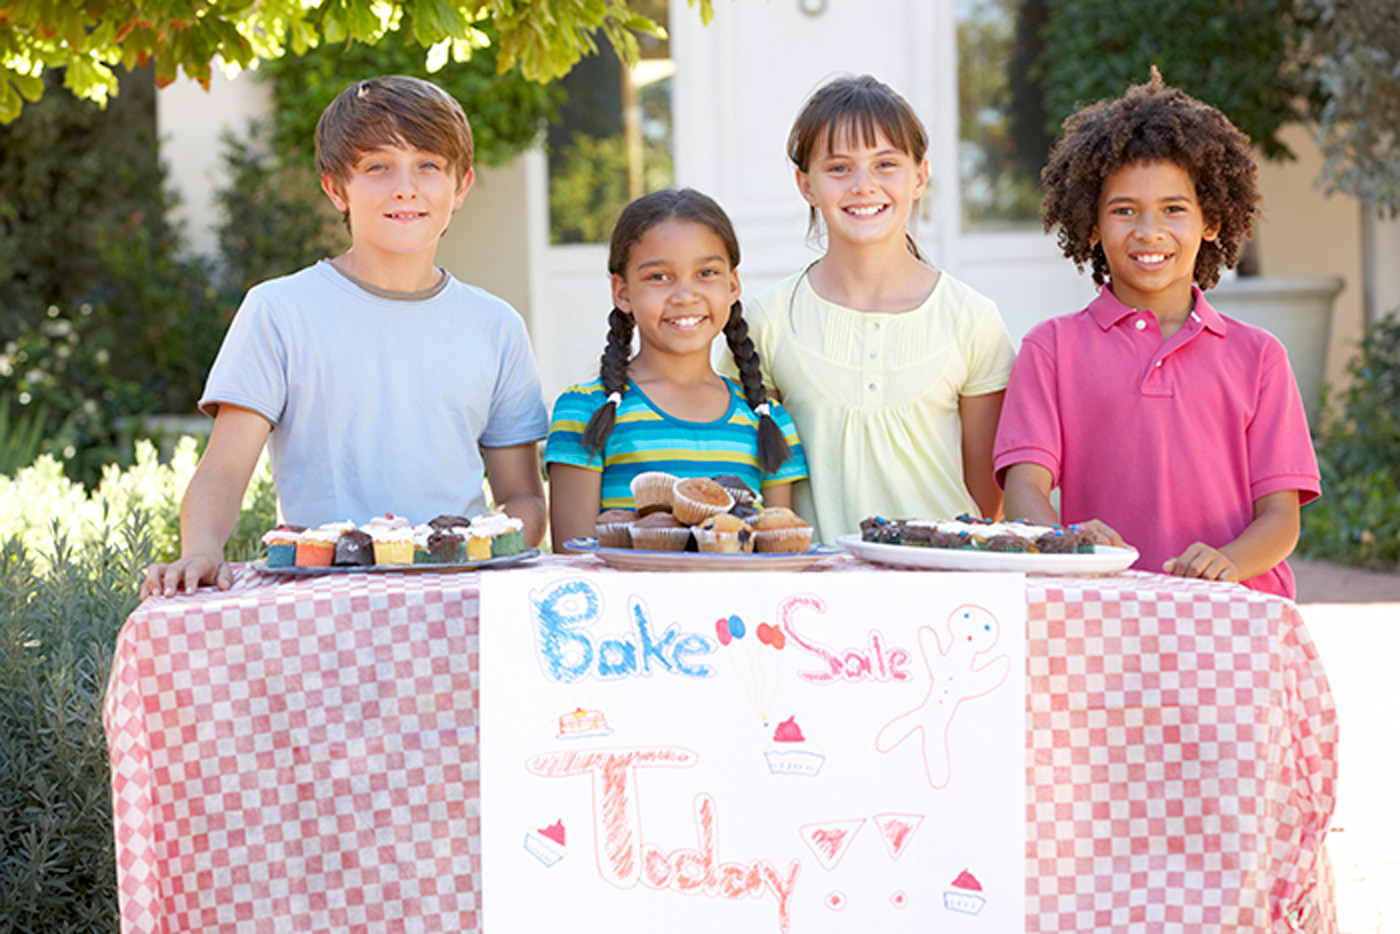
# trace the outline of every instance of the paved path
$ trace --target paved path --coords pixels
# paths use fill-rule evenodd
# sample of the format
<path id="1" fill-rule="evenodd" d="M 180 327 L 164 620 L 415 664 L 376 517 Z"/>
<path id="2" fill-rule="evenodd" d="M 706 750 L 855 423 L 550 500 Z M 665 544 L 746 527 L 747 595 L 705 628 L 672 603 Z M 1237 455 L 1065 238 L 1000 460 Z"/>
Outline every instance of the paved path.
<path id="1" fill-rule="evenodd" d="M 1342 934 L 1400 934 L 1400 599 L 1400 574 L 1383 574 L 1291 559 L 1298 581 L 1298 602 L 1310 633 L 1318 647 L 1337 704 L 1340 730 L 1339 751 L 1338 802 L 1328 842 L 1335 874 L 1339 926 Z"/>

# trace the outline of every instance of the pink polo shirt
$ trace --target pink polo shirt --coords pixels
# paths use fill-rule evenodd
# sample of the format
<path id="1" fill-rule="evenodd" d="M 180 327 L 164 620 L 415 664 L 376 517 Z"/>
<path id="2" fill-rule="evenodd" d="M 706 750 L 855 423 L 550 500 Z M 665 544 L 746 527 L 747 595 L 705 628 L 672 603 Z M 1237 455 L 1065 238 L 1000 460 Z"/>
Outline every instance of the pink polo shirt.
<path id="1" fill-rule="evenodd" d="M 1268 332 L 1218 314 L 1194 285 L 1195 307 L 1185 324 L 1165 342 L 1153 312 L 1125 307 L 1106 286 L 1084 311 L 1040 322 L 1024 338 L 1010 378 L 994 449 L 998 482 L 1012 464 L 1031 462 L 1048 468 L 1060 489 L 1062 522 L 1070 523 L 1098 518 L 1114 528 L 1142 554 L 1135 567 L 1154 571 L 1198 540 L 1219 548 L 1238 537 L 1253 519 L 1253 502 L 1267 494 L 1296 489 L 1305 503 L 1320 494 L 1319 473 L 1298 388 L 1282 344 Z M 1250 588 L 1292 597 L 1295 591 L 1292 571 L 1285 562 L 1244 584 Z"/>

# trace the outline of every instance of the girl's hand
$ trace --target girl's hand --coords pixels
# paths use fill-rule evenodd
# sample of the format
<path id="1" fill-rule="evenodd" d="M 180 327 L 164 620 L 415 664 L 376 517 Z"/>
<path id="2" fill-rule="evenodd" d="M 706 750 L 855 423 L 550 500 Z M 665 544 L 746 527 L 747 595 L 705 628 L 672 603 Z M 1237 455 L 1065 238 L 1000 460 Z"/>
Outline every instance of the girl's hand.
<path id="1" fill-rule="evenodd" d="M 1075 524 L 1090 535 L 1095 544 L 1099 544 L 1117 547 L 1127 547 L 1121 535 L 1114 529 L 1098 519 L 1091 519 Z"/>
<path id="2" fill-rule="evenodd" d="M 1163 562 L 1163 572 L 1175 576 L 1211 580 L 1236 581 L 1240 579 L 1238 569 L 1232 560 L 1222 552 L 1202 542 L 1195 542 L 1180 555 Z"/>

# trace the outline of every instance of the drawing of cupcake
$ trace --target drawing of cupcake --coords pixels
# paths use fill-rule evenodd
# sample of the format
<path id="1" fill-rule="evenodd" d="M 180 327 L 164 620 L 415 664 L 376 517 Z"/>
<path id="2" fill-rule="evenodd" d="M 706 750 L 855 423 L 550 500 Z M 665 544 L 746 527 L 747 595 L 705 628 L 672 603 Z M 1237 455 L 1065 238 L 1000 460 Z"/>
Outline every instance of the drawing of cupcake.
<path id="1" fill-rule="evenodd" d="M 565 829 L 561 819 L 546 827 L 527 831 L 524 840 L 524 849 L 547 867 L 553 866 L 567 855 L 567 847 L 565 843 Z"/>
<path id="2" fill-rule="evenodd" d="M 943 894 L 944 906 L 949 910 L 972 915 L 978 914 L 985 905 L 985 898 L 981 893 L 982 887 L 978 880 L 965 868 L 953 881 Z"/>

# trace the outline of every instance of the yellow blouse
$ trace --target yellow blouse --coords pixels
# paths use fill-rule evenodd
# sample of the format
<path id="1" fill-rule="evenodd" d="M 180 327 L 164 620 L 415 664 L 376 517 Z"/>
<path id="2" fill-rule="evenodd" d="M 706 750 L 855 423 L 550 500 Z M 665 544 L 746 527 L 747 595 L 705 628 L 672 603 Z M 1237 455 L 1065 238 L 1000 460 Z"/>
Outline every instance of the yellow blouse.
<path id="1" fill-rule="evenodd" d="M 814 292 L 804 271 L 788 278 L 744 307 L 751 335 L 762 360 L 765 384 L 778 390 L 802 437 L 811 477 L 796 485 L 794 509 L 814 524 L 814 540 L 827 542 L 856 531 L 865 516 L 937 518 L 978 512 L 963 480 L 959 399 L 1004 390 L 1014 357 L 1014 348 L 994 302 L 942 271 L 929 297 L 916 309 L 894 314 L 862 312 L 826 301 Z M 734 373 L 731 359 L 723 365 Z"/>

